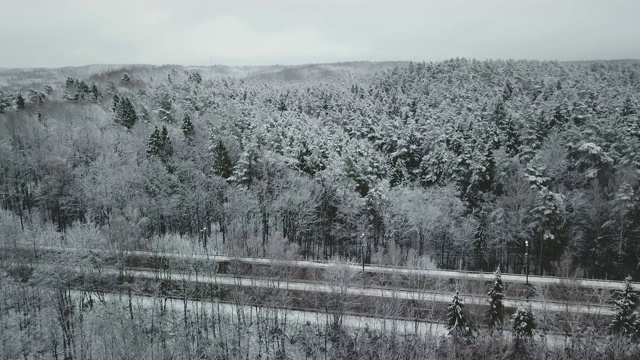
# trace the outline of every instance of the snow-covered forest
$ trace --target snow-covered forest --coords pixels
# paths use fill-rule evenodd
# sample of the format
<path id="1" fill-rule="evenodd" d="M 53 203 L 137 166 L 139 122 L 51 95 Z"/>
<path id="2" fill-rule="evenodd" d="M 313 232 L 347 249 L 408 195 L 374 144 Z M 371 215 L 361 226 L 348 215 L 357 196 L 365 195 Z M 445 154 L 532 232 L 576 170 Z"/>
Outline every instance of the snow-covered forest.
<path id="1" fill-rule="evenodd" d="M 637 358 L 640 323 L 637 311 L 638 298 L 630 281 L 640 276 L 640 61 L 560 62 L 451 60 L 435 63 L 363 62 L 267 67 L 97 66 L 0 71 L 0 357 L 25 359 L 156 358 L 374 359 L 547 358 L 558 359 Z M 365 273 L 365 264 L 413 268 L 494 271 L 493 281 Z M 210 255 L 333 262 L 321 271 L 277 265 L 249 266 L 240 262 L 211 260 Z M 562 276 L 565 282 L 557 286 L 502 282 L 501 272 L 523 274 L 528 266 L 532 275 Z M 576 285 L 570 278 L 627 279 L 619 292 Z M 127 250 L 162 252 L 166 258 L 134 255 Z M 319 283 L 325 290 L 299 290 Z M 393 297 L 377 295 L 384 286 Z M 453 295 L 450 303 L 434 299 Z"/>
<path id="2" fill-rule="evenodd" d="M 434 63 L 343 63 L 289 67 L 196 67 L 168 66 L 95 67 L 0 71 L 0 200 L 2 207 L 2 230 L 7 239 L 37 233 L 62 239 L 70 233 L 79 234 L 99 248 L 115 242 L 128 249 L 146 249 L 153 238 L 174 235 L 230 255 L 270 256 L 276 246 L 304 259 L 361 259 L 373 264 L 402 265 L 428 264 L 441 268 L 491 271 L 500 263 L 503 271 L 523 273 L 526 240 L 529 244 L 531 273 L 552 275 L 577 272 L 581 276 L 620 280 L 640 273 L 640 217 L 638 169 L 640 161 L 640 61 L 581 62 L 489 61 L 455 59 Z"/>

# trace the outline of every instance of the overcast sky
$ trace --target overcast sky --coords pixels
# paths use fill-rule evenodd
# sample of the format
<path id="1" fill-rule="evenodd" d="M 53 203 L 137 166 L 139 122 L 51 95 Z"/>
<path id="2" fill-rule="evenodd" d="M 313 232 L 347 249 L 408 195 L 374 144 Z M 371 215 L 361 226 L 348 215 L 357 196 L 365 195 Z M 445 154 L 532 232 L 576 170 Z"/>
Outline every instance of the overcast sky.
<path id="1" fill-rule="evenodd" d="M 204 65 L 215 64 L 240 65 L 293 64 L 358 60 L 384 61 L 391 60 L 435 61 L 456 57 L 476 58 L 582 60 L 640 58 L 640 0 L 421 0 L 372 1 L 356 0 L 127 0 L 0 0 L 0 67 L 30 67 L 128 63 Z"/>

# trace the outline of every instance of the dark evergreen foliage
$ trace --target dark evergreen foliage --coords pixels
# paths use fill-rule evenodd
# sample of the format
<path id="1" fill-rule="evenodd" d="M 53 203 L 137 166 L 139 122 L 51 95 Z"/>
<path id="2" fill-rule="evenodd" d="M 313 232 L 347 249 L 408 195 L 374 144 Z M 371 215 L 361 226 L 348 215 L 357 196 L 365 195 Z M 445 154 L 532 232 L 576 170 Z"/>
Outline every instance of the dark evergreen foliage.
<path id="1" fill-rule="evenodd" d="M 212 151 L 213 159 L 213 173 L 216 175 L 228 180 L 233 176 L 233 165 L 228 152 L 221 140 L 218 140 L 215 144 Z"/>
<path id="2" fill-rule="evenodd" d="M 609 278 L 639 274 L 638 264 L 640 225 L 639 189 L 640 127 L 637 90 L 640 86 L 638 62 L 598 62 L 591 64 L 526 61 L 482 61 L 455 59 L 441 62 L 401 64 L 376 71 L 363 70 L 356 65 L 339 65 L 350 78 L 299 76 L 284 82 L 243 68 L 250 76 L 238 77 L 212 69 L 126 68 L 130 83 L 121 82 L 125 69 L 90 75 L 82 71 L 49 82 L 50 90 L 4 89 L 0 96 L 0 111 L 5 113 L 0 149 L 6 154 L 24 153 L 25 159 L 38 158 L 36 149 L 47 145 L 48 153 L 69 163 L 79 184 L 89 184 L 88 174 L 102 171 L 111 150 L 116 158 L 134 159 L 138 129 L 149 135 L 158 119 L 158 140 L 164 124 L 168 132 L 179 131 L 189 140 L 170 139 L 171 148 L 152 150 L 153 156 L 176 167 L 178 185 L 166 185 L 202 188 L 190 181 L 205 183 L 212 172 L 230 181 L 224 192 L 245 191 L 233 201 L 257 201 L 259 223 L 272 230 L 264 238 L 283 230 L 278 217 L 286 213 L 277 206 L 291 205 L 288 187 L 277 182 L 300 177 L 310 182 L 308 203 L 320 198 L 311 215 L 299 224 L 308 234 L 300 243 L 301 253 L 308 257 L 353 256 L 358 252 L 358 235 L 364 229 L 375 235 L 381 259 L 396 247 L 402 248 L 398 263 L 409 263 L 413 253 L 446 268 L 489 269 L 500 263 L 503 271 L 523 271 L 525 241 L 529 241 L 531 273 L 554 274 L 561 261 L 567 261 L 584 276 Z M 16 105 L 18 91 L 22 91 L 26 104 L 37 106 L 49 101 L 60 109 L 37 108 L 46 116 L 47 130 L 64 128 L 65 115 L 87 126 L 79 137 L 87 136 L 86 143 L 59 135 L 49 146 L 41 128 L 19 119 L 36 116 L 25 112 L 5 114 Z M 40 189 L 40 179 L 48 176 L 38 167 L 47 160 L 36 159 L 18 171 L 17 180 L 4 180 L 2 193 L 12 193 L 16 183 Z M 107 129 L 96 119 L 87 122 L 98 105 L 110 109 L 117 126 Z M 185 215 L 176 215 L 170 231 L 183 232 L 195 226 Z M 196 115 L 202 129 L 216 135 L 209 141 L 190 132 Z M 99 214 L 103 208 L 80 196 L 79 205 Z M 166 200 L 175 215 L 182 213 L 180 201 Z M 1 165 L 5 174 L 21 167 L 17 161 Z M 126 170 L 139 177 L 147 159 L 135 159 L 138 171 Z M 330 72 L 338 65 L 324 64 L 309 68 Z M 189 120 L 174 124 L 174 114 L 188 114 Z M 153 213 L 142 205 L 130 205 L 133 212 Z M 109 103 L 100 101 L 100 89 L 114 100 Z M 92 131 L 95 124 L 101 133 L 95 140 Z M 157 215 L 153 224 L 169 223 Z M 128 130 L 126 141 L 116 132 Z M 110 204 L 104 210 L 128 206 Z M 10 210 L 23 211 L 11 201 Z M 414 209 L 415 198 L 424 202 Z M 216 215 L 229 223 L 236 220 Z M 41 146 L 28 143 L 37 138 Z M 128 165 L 116 163 L 117 170 Z M 58 105 L 60 99 L 72 100 Z"/>
<path id="3" fill-rule="evenodd" d="M 188 77 L 188 81 L 192 82 L 196 84 L 200 84 L 202 82 L 202 78 L 198 71 L 194 71 L 196 72 L 189 73 Z"/>
<path id="4" fill-rule="evenodd" d="M 158 131 L 158 127 L 156 126 L 151 134 L 147 143 L 147 150 L 146 152 L 148 157 L 155 157 L 159 159 L 166 165 L 170 165 L 170 161 L 173 154 L 173 147 L 166 126 L 163 125 L 162 129 Z"/>
<path id="5" fill-rule="evenodd" d="M 530 308 L 526 309 L 518 308 L 516 312 L 512 315 L 513 331 L 514 337 L 516 340 L 516 342 L 523 342 L 527 341 L 532 338 L 534 334 L 537 327 L 534 316 Z"/>
<path id="6" fill-rule="evenodd" d="M 632 289 L 630 284 L 631 278 L 626 276 L 625 283 L 622 290 L 617 292 L 617 299 L 615 300 L 614 313 L 614 317 L 609 326 L 609 329 L 612 334 L 634 338 L 640 338 L 640 318 L 636 311 L 638 307 L 639 296 Z"/>
<path id="7" fill-rule="evenodd" d="M 7 109 L 11 108 L 12 104 L 9 96 L 3 92 L 1 90 L 0 92 L 0 114 L 4 113 L 6 110 Z"/>
<path id="8" fill-rule="evenodd" d="M 128 129 L 130 129 L 134 126 L 138 119 L 138 117 L 134 107 L 129 98 L 119 98 L 114 95 L 112 104 L 115 108 L 114 121 L 119 124 L 122 125 Z"/>
<path id="9" fill-rule="evenodd" d="M 494 283 L 492 289 L 488 292 L 489 300 L 489 308 L 487 312 L 487 323 L 490 329 L 499 328 L 503 325 L 504 311 L 504 307 L 503 303 L 504 295 L 504 286 L 501 279 L 501 273 L 499 265 L 494 274 Z"/>
<path id="10" fill-rule="evenodd" d="M 17 110 L 22 110 L 25 108 L 26 104 L 25 100 L 21 93 L 17 93 L 19 94 L 16 97 L 16 106 Z"/>
<path id="11" fill-rule="evenodd" d="M 459 296 L 459 291 L 456 291 L 447 309 L 447 328 L 450 334 L 455 340 L 470 339 L 473 337 L 473 329 L 471 325 L 468 321 L 464 309 L 463 299 Z"/>
<path id="12" fill-rule="evenodd" d="M 162 142 L 159 129 L 158 130 L 157 125 L 154 130 L 150 136 L 147 143 L 147 149 L 146 153 L 148 157 L 151 157 L 156 156 L 160 153 L 162 145 Z"/>
<path id="13" fill-rule="evenodd" d="M 195 133 L 195 129 L 190 117 L 188 113 L 185 113 L 183 117 L 182 126 L 181 124 L 181 129 L 184 135 L 187 139 L 191 139 Z"/>

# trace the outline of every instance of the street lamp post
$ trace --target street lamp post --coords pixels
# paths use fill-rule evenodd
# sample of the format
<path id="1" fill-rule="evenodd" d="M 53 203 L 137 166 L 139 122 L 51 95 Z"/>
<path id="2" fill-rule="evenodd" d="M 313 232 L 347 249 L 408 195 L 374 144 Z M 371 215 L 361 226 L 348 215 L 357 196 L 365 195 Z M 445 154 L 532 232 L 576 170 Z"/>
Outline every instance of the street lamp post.
<path id="1" fill-rule="evenodd" d="M 364 274 L 365 268 L 365 233 L 362 233 L 361 236 L 361 245 L 362 249 L 361 253 L 362 267 L 363 274 Z"/>
<path id="2" fill-rule="evenodd" d="M 361 249 L 362 269 L 362 274 L 363 288 L 366 287 L 365 265 L 365 233 L 362 233 L 360 237 L 361 237 Z"/>
<path id="3" fill-rule="evenodd" d="M 526 271 L 526 284 L 528 288 L 529 282 L 529 242 L 525 240 L 525 249 L 526 247 L 525 253 Z"/>

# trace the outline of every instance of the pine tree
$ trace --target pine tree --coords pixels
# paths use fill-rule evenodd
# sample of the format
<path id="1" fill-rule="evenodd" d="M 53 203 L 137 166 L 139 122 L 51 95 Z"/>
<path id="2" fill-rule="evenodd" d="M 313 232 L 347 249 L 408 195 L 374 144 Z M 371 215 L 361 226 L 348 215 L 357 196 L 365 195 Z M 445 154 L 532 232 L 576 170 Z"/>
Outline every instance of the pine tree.
<path id="1" fill-rule="evenodd" d="M 92 84 L 90 92 L 91 92 L 92 96 L 92 101 L 97 103 L 102 96 L 101 92 L 98 89 L 95 83 L 93 84 Z"/>
<path id="2" fill-rule="evenodd" d="M 228 151 L 220 139 L 217 143 L 213 148 L 213 158 L 214 156 L 213 170 L 214 174 L 228 180 L 232 177 L 233 173 L 233 166 Z"/>
<path id="3" fill-rule="evenodd" d="M 240 184 L 246 185 L 248 188 L 253 183 L 255 172 L 256 167 L 257 169 L 258 157 L 258 153 L 253 149 L 249 149 L 241 153 L 238 161 L 234 169 L 234 179 Z"/>
<path id="4" fill-rule="evenodd" d="M 519 131 L 516 126 L 515 122 L 511 118 L 507 124 L 505 129 L 506 145 L 506 151 L 509 156 L 514 157 L 518 155 L 520 151 L 521 143 L 521 136 Z"/>
<path id="5" fill-rule="evenodd" d="M 513 332 L 516 342 L 526 341 L 532 337 L 534 333 L 537 326 L 531 308 L 525 310 L 519 307 L 512 317 L 513 327 Z"/>
<path id="6" fill-rule="evenodd" d="M 111 103 L 111 111 L 115 113 L 117 111 L 120 101 L 120 99 L 117 94 L 114 94 Z"/>
<path id="7" fill-rule="evenodd" d="M 80 81 L 77 86 L 77 94 L 80 100 L 85 100 L 88 95 L 91 94 L 91 90 L 89 86 L 83 81 Z"/>
<path id="8" fill-rule="evenodd" d="M 618 291 L 617 294 L 618 299 L 615 302 L 614 310 L 615 314 L 613 319 L 609 326 L 610 332 L 615 335 L 620 335 L 632 337 L 639 335 L 640 329 L 638 326 L 640 319 L 638 319 L 638 315 L 635 311 L 638 305 L 638 295 L 632 291 L 630 282 L 632 277 L 627 276 L 622 291 Z"/>
<path id="9" fill-rule="evenodd" d="M 173 154 L 173 150 L 171 141 L 169 137 L 167 128 L 163 125 L 160 135 L 160 150 L 158 154 L 160 158 L 163 163 L 167 164 L 171 158 Z"/>
<path id="10" fill-rule="evenodd" d="M 16 98 L 16 106 L 18 110 L 21 110 L 25 108 L 26 103 L 24 98 L 21 93 L 18 93 L 17 97 Z"/>
<path id="11" fill-rule="evenodd" d="M 195 72 L 188 75 L 188 81 L 193 82 L 197 84 L 199 84 L 202 82 L 202 78 L 198 71 Z"/>
<path id="12" fill-rule="evenodd" d="M 501 279 L 501 275 L 500 266 L 494 271 L 494 284 L 492 288 L 488 293 L 489 298 L 489 305 L 490 307 L 487 314 L 488 320 L 488 324 L 489 328 L 493 330 L 495 327 L 499 327 L 503 324 L 504 312 L 503 297 L 504 299 L 504 287 L 503 283 Z"/>
<path id="13" fill-rule="evenodd" d="M 128 129 L 130 129 L 134 126 L 138 119 L 135 109 L 131 101 L 127 98 L 122 98 L 116 101 L 115 95 L 113 103 L 115 107 L 114 121 L 119 124 L 124 126 Z"/>
<path id="14" fill-rule="evenodd" d="M 148 141 L 146 154 L 149 157 L 157 156 L 159 154 L 161 146 L 161 141 L 160 132 L 156 126 L 150 137 Z"/>
<path id="15" fill-rule="evenodd" d="M 448 319 L 448 323 L 447 327 L 449 331 L 449 335 L 451 335 L 454 339 L 458 340 L 463 338 L 467 338 L 471 336 L 471 328 L 468 323 L 465 315 L 463 309 L 464 307 L 463 300 L 460 296 L 457 289 L 452 300 L 448 307 L 447 317 Z"/>
<path id="16" fill-rule="evenodd" d="M 72 77 L 68 77 L 65 82 L 65 89 L 69 90 L 70 89 L 74 87 L 75 81 Z"/>
<path id="17" fill-rule="evenodd" d="M 192 138 L 195 133 L 194 126 L 190 119 L 189 113 L 185 113 L 183 117 L 183 121 L 181 127 L 182 130 L 184 135 L 187 139 L 192 139 Z"/>
<path id="18" fill-rule="evenodd" d="M 125 98 L 124 102 L 123 103 L 124 121 L 124 125 L 129 129 L 130 129 L 134 126 L 138 119 L 135 109 L 129 98 Z"/>
<path id="19" fill-rule="evenodd" d="M 0 92 L 0 114 L 4 113 L 6 109 L 11 107 L 11 102 L 8 96 L 6 95 L 1 91 Z"/>
<path id="20" fill-rule="evenodd" d="M 115 105 L 114 118 L 114 122 L 120 125 L 125 126 L 126 126 L 126 107 L 125 98 L 123 98 L 118 101 L 116 107 Z"/>
<path id="21" fill-rule="evenodd" d="M 542 269 L 558 258 L 561 253 L 566 239 L 564 232 L 565 217 L 564 196 L 550 190 L 546 186 L 542 186 L 538 192 L 534 204 L 534 208 L 529 212 L 530 216 L 530 222 L 529 227 L 531 231 L 532 241 L 531 248 L 537 251 L 537 256 L 538 268 Z M 537 184 L 532 184 L 532 189 L 536 188 Z"/>

